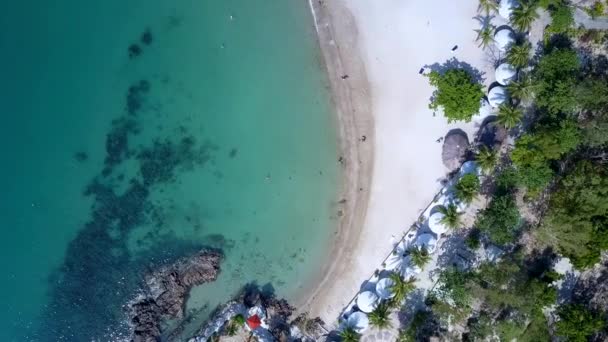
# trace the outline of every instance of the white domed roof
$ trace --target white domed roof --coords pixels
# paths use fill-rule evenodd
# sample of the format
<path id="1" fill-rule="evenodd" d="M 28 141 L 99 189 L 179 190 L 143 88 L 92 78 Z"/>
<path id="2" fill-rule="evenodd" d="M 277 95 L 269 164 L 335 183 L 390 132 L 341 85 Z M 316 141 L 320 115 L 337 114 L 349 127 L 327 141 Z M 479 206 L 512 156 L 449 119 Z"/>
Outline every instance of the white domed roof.
<path id="1" fill-rule="evenodd" d="M 498 10 L 498 14 L 502 17 L 507 20 L 510 20 L 510 18 L 514 8 L 518 6 L 518 2 L 515 0 L 500 0 L 499 8 Z"/>
<path id="2" fill-rule="evenodd" d="M 511 45 L 515 42 L 515 39 L 513 31 L 509 28 L 504 28 L 497 31 L 494 36 L 494 40 L 496 45 L 499 50 L 504 51 Z"/>
<path id="3" fill-rule="evenodd" d="M 378 297 L 374 292 L 368 291 L 366 291 L 359 294 L 356 301 L 357 305 L 361 311 L 367 313 L 371 312 L 377 307 L 378 303 Z"/>
<path id="4" fill-rule="evenodd" d="M 355 330 L 356 332 L 360 333 L 366 330 L 369 326 L 369 321 L 368 317 L 365 313 L 358 311 L 353 313 L 347 318 L 347 320 L 346 325 L 351 328 Z"/>
<path id="5" fill-rule="evenodd" d="M 494 86 L 496 87 L 492 88 L 488 94 L 488 101 L 491 106 L 495 108 L 506 102 L 508 98 L 508 94 L 506 88 L 502 86 Z"/>
<path id="6" fill-rule="evenodd" d="M 447 231 L 447 227 L 442 223 L 442 221 L 445 216 L 444 214 L 438 211 L 429 216 L 428 225 L 432 232 L 433 232 L 438 235 L 440 235 L 446 232 Z"/>
<path id="7" fill-rule="evenodd" d="M 502 85 L 506 85 L 510 83 L 515 78 L 517 73 L 517 69 L 512 65 L 507 63 L 501 63 L 496 69 L 495 73 L 496 81 Z"/>

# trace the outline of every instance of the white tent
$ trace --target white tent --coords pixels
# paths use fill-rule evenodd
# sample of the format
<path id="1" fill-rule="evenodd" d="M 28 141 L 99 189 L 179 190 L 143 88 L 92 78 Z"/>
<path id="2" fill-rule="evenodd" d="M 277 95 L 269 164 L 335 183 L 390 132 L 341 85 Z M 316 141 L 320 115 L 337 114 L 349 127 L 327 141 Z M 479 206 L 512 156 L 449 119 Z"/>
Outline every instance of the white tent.
<path id="1" fill-rule="evenodd" d="M 361 312 L 358 311 L 353 313 L 347 318 L 346 322 L 346 326 L 352 328 L 357 332 L 360 333 L 365 331 L 369 326 L 369 321 L 368 317 L 365 313 Z"/>
<path id="2" fill-rule="evenodd" d="M 433 253 L 435 250 L 437 246 L 437 241 L 436 239 L 433 235 L 426 233 L 418 236 L 416 240 L 416 245 L 420 248 L 425 248 L 429 253 Z"/>
<path id="3" fill-rule="evenodd" d="M 506 88 L 502 86 L 495 86 L 489 91 L 488 96 L 488 100 L 490 105 L 495 108 L 506 102 L 508 98 L 508 94 Z"/>
<path id="4" fill-rule="evenodd" d="M 413 265 L 412 261 L 411 263 L 411 258 L 408 257 L 408 263 L 403 265 L 401 269 L 401 274 L 404 279 L 407 279 L 412 277 L 422 272 L 422 270 L 419 266 Z"/>
<path id="5" fill-rule="evenodd" d="M 503 51 L 507 50 L 507 48 L 515 42 L 515 38 L 513 32 L 510 28 L 504 28 L 499 30 L 495 33 L 494 40 L 496 45 L 499 50 Z"/>
<path id="6" fill-rule="evenodd" d="M 515 79 L 517 73 L 517 69 L 512 65 L 507 63 L 502 63 L 497 67 L 495 71 L 495 75 L 496 81 L 502 85 L 506 85 L 508 84 Z"/>
<path id="7" fill-rule="evenodd" d="M 481 175 L 481 171 L 476 162 L 472 160 L 465 162 L 461 167 L 459 171 L 459 176 L 461 177 L 467 174 L 472 173 L 476 174 L 479 176 Z"/>
<path id="8" fill-rule="evenodd" d="M 435 234 L 440 235 L 446 232 L 447 228 L 441 221 L 444 217 L 445 215 L 439 211 L 434 213 L 429 217 L 428 224 L 429 227 Z"/>
<path id="9" fill-rule="evenodd" d="M 359 294 L 356 301 L 358 308 L 362 311 L 366 313 L 372 312 L 377 306 L 379 297 L 374 292 L 368 291 L 364 291 Z"/>
<path id="10" fill-rule="evenodd" d="M 380 299 L 388 299 L 393 297 L 395 295 L 392 292 L 391 288 L 394 284 L 393 280 L 387 277 L 382 279 L 377 282 L 376 287 L 376 292 Z"/>
<path id="11" fill-rule="evenodd" d="M 404 244 L 405 243 L 399 243 L 393 252 L 386 261 L 385 264 L 385 268 L 388 270 L 393 270 L 397 269 L 401 266 L 406 255 L 407 250 Z"/>
<path id="12" fill-rule="evenodd" d="M 518 3 L 516 0 L 500 0 L 499 8 L 498 10 L 498 14 L 505 19 L 510 20 L 510 18 L 514 8 L 517 7 Z"/>

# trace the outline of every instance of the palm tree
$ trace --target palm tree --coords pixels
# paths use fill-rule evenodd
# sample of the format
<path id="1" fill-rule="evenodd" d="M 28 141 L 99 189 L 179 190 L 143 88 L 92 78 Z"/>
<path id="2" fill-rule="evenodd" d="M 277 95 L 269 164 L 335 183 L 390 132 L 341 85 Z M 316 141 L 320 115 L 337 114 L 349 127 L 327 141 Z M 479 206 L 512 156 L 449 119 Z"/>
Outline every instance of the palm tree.
<path id="1" fill-rule="evenodd" d="M 386 303 L 381 303 L 368 315 L 369 321 L 371 325 L 379 329 L 386 329 L 392 327 L 390 319 L 390 306 Z"/>
<path id="2" fill-rule="evenodd" d="M 462 212 L 459 212 L 457 207 L 454 203 L 450 203 L 447 207 L 440 207 L 439 210 L 444 216 L 440 222 L 450 229 L 456 229 L 460 227 L 461 223 L 461 218 Z"/>
<path id="3" fill-rule="evenodd" d="M 486 15 L 488 15 L 492 12 L 496 12 L 498 9 L 498 4 L 496 0 L 479 0 L 478 11 L 478 12 L 482 12 Z"/>
<path id="4" fill-rule="evenodd" d="M 470 204 L 478 193 L 480 189 L 480 183 L 479 179 L 477 175 L 473 173 L 469 173 L 464 175 L 463 175 L 455 186 L 455 193 L 457 198 L 465 203 Z M 442 223 L 448 216 L 446 215 L 442 220 Z M 460 214 L 456 210 L 456 215 Z M 452 203 L 448 208 L 452 206 Z M 454 206 L 455 210 L 456 208 L 455 204 Z"/>
<path id="5" fill-rule="evenodd" d="M 497 151 L 493 149 L 484 145 L 481 147 L 476 155 L 475 159 L 477 163 L 485 173 L 493 170 L 498 160 L 498 156 Z"/>
<path id="6" fill-rule="evenodd" d="M 502 104 L 499 108 L 497 122 L 503 126 L 507 129 L 513 128 L 517 126 L 521 120 L 523 116 L 523 112 L 520 108 L 506 104 Z"/>
<path id="7" fill-rule="evenodd" d="M 530 54 L 531 48 L 531 44 L 526 41 L 525 43 L 517 45 L 512 46 L 507 53 L 507 61 L 514 66 L 518 68 L 522 68 L 528 65 Z"/>
<path id="8" fill-rule="evenodd" d="M 478 34 L 476 39 L 479 43 L 479 47 L 486 49 L 490 44 L 494 42 L 494 27 L 490 25 L 488 25 L 481 29 L 476 30 L 474 31 Z"/>
<path id="9" fill-rule="evenodd" d="M 534 90 L 534 86 L 531 78 L 527 75 L 523 75 L 516 81 L 511 82 L 507 85 L 507 89 L 511 97 L 516 99 L 525 100 L 529 99 L 533 96 Z"/>
<path id="10" fill-rule="evenodd" d="M 401 277 L 398 273 L 393 272 L 389 276 L 393 284 L 390 289 L 394 297 L 391 300 L 391 305 L 394 307 L 398 307 L 405 299 L 407 295 L 415 289 L 414 280 L 413 278 L 406 280 Z"/>
<path id="11" fill-rule="evenodd" d="M 536 5 L 530 1 L 524 1 L 517 7 L 513 11 L 510 19 L 516 29 L 523 32 L 527 32 L 531 28 L 532 24 L 539 16 L 536 10 Z"/>
<path id="12" fill-rule="evenodd" d="M 428 252 L 426 248 L 424 247 L 416 248 L 418 247 L 412 247 L 414 248 L 410 249 L 409 254 L 411 258 L 412 264 L 418 267 L 422 268 L 427 265 L 430 261 L 431 260 L 431 256 Z"/>
<path id="13" fill-rule="evenodd" d="M 339 333 L 342 342 L 358 342 L 360 339 L 360 334 L 355 331 L 352 327 L 347 327 Z"/>

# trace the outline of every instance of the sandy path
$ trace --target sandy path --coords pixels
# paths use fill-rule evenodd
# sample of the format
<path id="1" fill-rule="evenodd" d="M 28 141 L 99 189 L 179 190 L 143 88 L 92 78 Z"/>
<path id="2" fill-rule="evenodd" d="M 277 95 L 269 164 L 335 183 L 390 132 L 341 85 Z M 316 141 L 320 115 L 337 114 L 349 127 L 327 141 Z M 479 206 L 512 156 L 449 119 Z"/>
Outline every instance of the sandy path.
<path id="1" fill-rule="evenodd" d="M 343 307 L 356 295 L 362 282 L 368 278 L 390 252 L 392 236 L 399 238 L 431 200 L 440 187 L 440 180 L 445 177 L 447 172 L 441 160 L 441 144 L 435 141 L 451 129 L 460 128 L 466 132 L 472 141 L 475 124 L 448 124 L 439 112 L 435 118 L 427 106 L 432 90 L 426 78 L 417 73 L 422 66 L 442 63 L 453 57 L 487 73 L 486 78 L 492 79 L 491 56 L 487 56 L 476 46 L 474 29 L 479 28 L 479 22 L 475 20 L 477 0 L 384 0 L 380 1 L 360 0 L 327 0 L 314 3 L 320 45 L 324 53 L 341 125 L 344 153 L 349 156 L 345 169 L 347 178 L 345 217 L 334 248 L 331 265 L 326 267 L 326 276 L 302 307 L 314 315 L 318 315 L 328 323 L 334 323 Z M 374 171 L 369 191 L 364 185 Z M 366 134 L 366 142 L 359 141 L 357 137 Z M 340 76 L 347 73 L 350 77 L 343 81 Z M 453 53 L 450 48 L 458 44 L 458 49 Z M 373 119 L 373 126 L 370 120 L 369 102 Z M 361 163 L 351 163 L 358 159 Z"/>

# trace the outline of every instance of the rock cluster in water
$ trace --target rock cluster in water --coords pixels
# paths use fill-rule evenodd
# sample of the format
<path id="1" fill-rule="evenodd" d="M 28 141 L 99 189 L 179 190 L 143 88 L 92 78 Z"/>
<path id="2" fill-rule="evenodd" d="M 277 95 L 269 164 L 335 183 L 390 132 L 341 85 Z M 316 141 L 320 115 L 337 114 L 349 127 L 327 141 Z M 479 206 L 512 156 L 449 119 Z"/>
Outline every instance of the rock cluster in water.
<path id="1" fill-rule="evenodd" d="M 170 265 L 164 266 L 146 276 L 144 294 L 128 305 L 130 320 L 133 326 L 132 340 L 137 342 L 152 341 L 158 341 L 161 335 L 161 322 L 165 319 L 182 319 L 186 300 L 191 287 L 216 280 L 220 270 L 220 263 L 222 256 L 219 252 L 208 250 L 203 250 L 193 256 L 181 259 Z"/>

